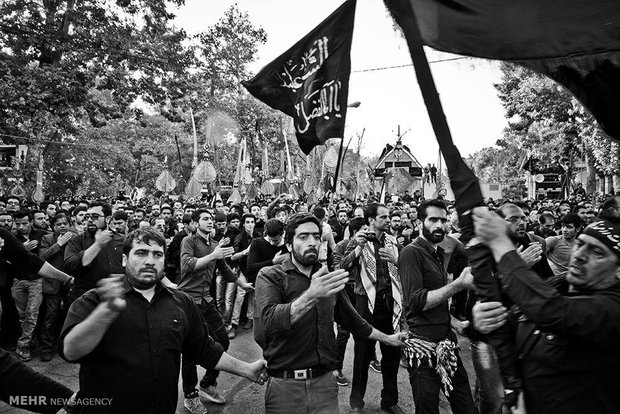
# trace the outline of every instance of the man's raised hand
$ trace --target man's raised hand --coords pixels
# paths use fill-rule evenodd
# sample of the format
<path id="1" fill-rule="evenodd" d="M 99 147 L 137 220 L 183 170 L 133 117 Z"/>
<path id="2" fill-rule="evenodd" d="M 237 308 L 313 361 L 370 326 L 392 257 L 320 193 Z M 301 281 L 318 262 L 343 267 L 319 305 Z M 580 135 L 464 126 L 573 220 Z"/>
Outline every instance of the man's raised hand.
<path id="1" fill-rule="evenodd" d="M 124 295 L 124 290 L 123 281 L 124 275 L 116 275 L 100 280 L 98 283 L 99 288 L 98 289 L 102 299 L 102 303 L 106 303 L 108 308 L 112 311 L 117 312 L 121 312 L 126 308 L 127 304 Z"/>
<path id="2" fill-rule="evenodd" d="M 342 269 L 327 273 L 328 271 L 326 266 L 323 266 L 319 271 L 312 276 L 310 287 L 308 290 L 308 294 L 312 297 L 317 299 L 331 296 L 343 290 L 348 280 L 349 273 Z"/>
<path id="3" fill-rule="evenodd" d="M 232 247 L 223 247 L 222 244 L 218 244 L 215 248 L 212 253 L 213 256 L 216 260 L 223 259 L 231 257 L 234 253 L 234 248 Z"/>

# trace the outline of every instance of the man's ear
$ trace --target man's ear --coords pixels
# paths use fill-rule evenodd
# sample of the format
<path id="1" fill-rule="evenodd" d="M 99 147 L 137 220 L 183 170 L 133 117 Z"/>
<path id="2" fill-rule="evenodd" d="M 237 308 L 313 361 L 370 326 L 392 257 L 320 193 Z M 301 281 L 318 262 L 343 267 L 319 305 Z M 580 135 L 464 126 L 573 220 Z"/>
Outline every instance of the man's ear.
<path id="1" fill-rule="evenodd" d="M 125 267 L 126 267 L 127 262 L 127 258 L 126 254 L 123 254 L 122 257 L 122 266 Z"/>

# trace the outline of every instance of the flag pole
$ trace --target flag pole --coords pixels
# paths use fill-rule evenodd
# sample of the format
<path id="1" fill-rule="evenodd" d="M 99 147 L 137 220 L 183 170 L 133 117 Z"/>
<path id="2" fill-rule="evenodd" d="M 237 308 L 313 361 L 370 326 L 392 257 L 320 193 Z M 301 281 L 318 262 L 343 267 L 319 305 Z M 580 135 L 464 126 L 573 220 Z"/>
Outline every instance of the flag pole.
<path id="1" fill-rule="evenodd" d="M 483 197 L 477 178 L 461 157 L 460 153 L 454 144 L 452 138 L 432 75 L 428 61 L 423 48 L 423 43 L 414 10 L 414 0 L 408 0 L 406 3 L 412 18 L 399 18 L 403 16 L 394 16 L 404 32 L 414 67 L 417 79 L 439 146 L 445 160 L 451 185 L 457 201 L 456 207 L 461 219 L 463 234 L 466 243 L 473 235 L 473 225 L 469 211 L 474 207 L 483 205 Z M 468 216 L 465 224 L 462 220 L 463 216 Z"/>
<path id="2" fill-rule="evenodd" d="M 333 188 L 333 192 L 336 193 L 340 179 L 340 171 L 344 162 L 345 157 L 352 139 L 352 137 L 351 137 L 345 149 L 343 149 L 344 147 L 344 138 L 342 139 L 341 144 L 339 151 L 339 156 L 335 172 L 334 184 Z"/>

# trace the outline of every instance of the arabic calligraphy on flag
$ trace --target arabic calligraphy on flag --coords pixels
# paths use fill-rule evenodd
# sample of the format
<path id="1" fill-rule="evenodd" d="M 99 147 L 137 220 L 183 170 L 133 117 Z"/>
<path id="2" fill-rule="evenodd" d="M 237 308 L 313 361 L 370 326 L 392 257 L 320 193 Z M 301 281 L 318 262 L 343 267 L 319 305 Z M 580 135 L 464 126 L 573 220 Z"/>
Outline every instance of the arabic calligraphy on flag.
<path id="1" fill-rule="evenodd" d="M 348 87 L 350 72 L 350 52 L 353 30 L 356 0 L 348 0 L 326 19 L 286 52 L 263 68 L 253 79 L 241 83 L 255 97 L 275 109 L 279 110 L 293 118 L 296 135 L 300 148 L 307 155 L 315 146 L 324 144 L 328 138 L 343 138 L 348 96 Z"/>

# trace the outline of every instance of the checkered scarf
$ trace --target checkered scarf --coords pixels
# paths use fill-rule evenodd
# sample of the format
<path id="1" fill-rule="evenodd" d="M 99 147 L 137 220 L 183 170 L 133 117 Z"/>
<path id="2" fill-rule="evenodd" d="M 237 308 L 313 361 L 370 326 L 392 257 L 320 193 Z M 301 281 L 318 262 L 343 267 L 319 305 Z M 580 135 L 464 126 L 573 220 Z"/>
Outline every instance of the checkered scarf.
<path id="1" fill-rule="evenodd" d="M 360 260 L 360 278 L 368 298 L 368 306 L 371 313 L 373 313 L 376 296 L 376 266 L 375 251 L 373 243 L 369 242 L 362 249 Z M 402 314 L 401 297 L 402 287 L 397 266 L 388 261 L 388 270 L 391 282 L 391 287 L 393 302 L 392 324 L 395 333 L 400 331 L 400 319 Z M 385 234 L 385 248 L 393 249 L 398 258 L 398 253 L 397 242 L 395 238 L 389 235 Z"/>

